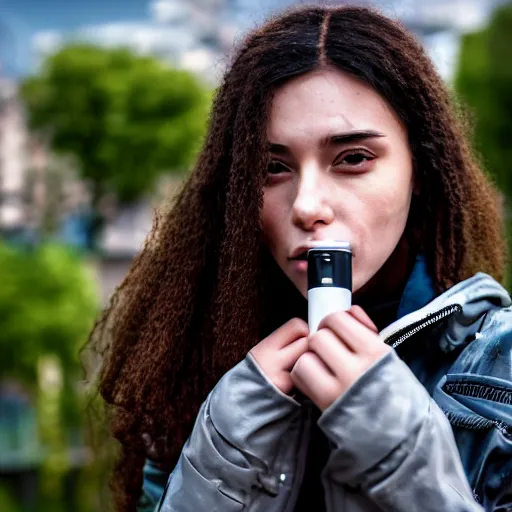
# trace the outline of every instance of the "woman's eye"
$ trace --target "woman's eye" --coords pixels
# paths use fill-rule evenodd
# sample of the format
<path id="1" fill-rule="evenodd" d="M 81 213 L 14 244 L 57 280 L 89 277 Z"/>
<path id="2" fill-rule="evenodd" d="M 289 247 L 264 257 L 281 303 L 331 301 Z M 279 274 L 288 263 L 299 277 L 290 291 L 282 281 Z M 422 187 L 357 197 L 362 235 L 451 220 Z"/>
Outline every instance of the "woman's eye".
<path id="1" fill-rule="evenodd" d="M 277 161 L 271 161 L 268 166 L 268 173 L 271 174 L 279 174 L 285 172 L 289 172 L 289 169 L 283 164 Z"/>
<path id="2" fill-rule="evenodd" d="M 374 156 L 365 152 L 359 151 L 354 151 L 349 153 L 345 153 L 341 158 L 337 160 L 335 166 L 347 165 L 353 167 L 363 167 L 365 163 L 369 162 L 375 158 Z"/>

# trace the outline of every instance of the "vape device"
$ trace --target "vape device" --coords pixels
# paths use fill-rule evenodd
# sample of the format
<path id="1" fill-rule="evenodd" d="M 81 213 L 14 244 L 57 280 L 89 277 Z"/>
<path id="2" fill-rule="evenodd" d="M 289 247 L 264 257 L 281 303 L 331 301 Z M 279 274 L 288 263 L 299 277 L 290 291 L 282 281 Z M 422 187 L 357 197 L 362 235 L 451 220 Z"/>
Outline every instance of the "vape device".
<path id="1" fill-rule="evenodd" d="M 308 279 L 308 322 L 311 335 L 316 331 L 319 324 L 323 318 L 333 312 L 347 310 L 351 307 L 352 297 L 352 254 L 349 242 L 339 241 L 323 241 L 317 243 L 313 248 L 309 249 L 307 257 L 308 265 L 307 271 Z"/>

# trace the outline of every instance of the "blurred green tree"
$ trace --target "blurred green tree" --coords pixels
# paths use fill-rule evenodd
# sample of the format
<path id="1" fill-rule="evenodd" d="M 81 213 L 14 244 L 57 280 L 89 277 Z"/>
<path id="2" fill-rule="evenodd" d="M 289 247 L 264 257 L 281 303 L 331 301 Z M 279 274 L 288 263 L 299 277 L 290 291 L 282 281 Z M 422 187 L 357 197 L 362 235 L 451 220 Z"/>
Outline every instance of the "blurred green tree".
<path id="1" fill-rule="evenodd" d="M 85 44 L 70 44 L 46 59 L 39 74 L 28 78 L 22 83 L 21 94 L 26 104 L 31 128 L 47 136 L 51 146 L 57 152 L 73 154 L 80 160 L 82 176 L 90 182 L 95 205 L 107 193 L 114 193 L 119 201 L 128 203 L 151 191 L 159 175 L 166 172 L 183 172 L 190 166 L 200 145 L 205 129 L 211 94 L 191 73 L 172 68 L 153 57 L 140 56 L 127 49 L 108 49 Z"/>
<path id="2" fill-rule="evenodd" d="M 22 512 L 21 507 L 17 504 L 15 500 L 11 495 L 10 491 L 5 484 L 0 486 L 0 509 L 3 512 Z"/>
<path id="3" fill-rule="evenodd" d="M 495 10 L 488 26 L 483 30 L 465 35 L 462 40 L 455 86 L 458 94 L 467 107 L 474 120 L 474 147 L 481 156 L 485 167 L 504 194 L 506 219 L 509 233 L 509 244 L 512 248 L 512 111 L 512 1 Z M 508 284 L 512 284 L 512 278 Z"/>
<path id="4" fill-rule="evenodd" d="M 12 378 L 21 383 L 36 396 L 38 391 L 39 367 L 42 356 L 57 356 L 62 369 L 63 412 L 71 420 L 78 410 L 76 384 L 81 374 L 78 352 L 86 339 L 99 309 L 99 298 L 92 278 L 87 271 L 81 258 L 71 253 L 69 249 L 55 244 L 46 244 L 30 250 L 0 244 L 0 272 L 2 279 L 0 290 L 0 375 L 4 378 Z"/>
<path id="5" fill-rule="evenodd" d="M 62 511 L 67 509 L 64 502 L 66 476 L 73 467 L 83 467 L 86 462 L 84 431 L 85 390 L 78 383 L 83 374 L 78 353 L 87 337 L 99 309 L 99 298 L 92 275 L 82 257 L 63 246 L 52 243 L 45 243 L 31 248 L 0 244 L 0 272 L 2 279 L 0 290 L 0 375 L 3 381 L 18 383 L 29 395 L 37 413 L 37 439 L 28 439 L 19 432 L 9 432 L 8 427 L 28 427 L 4 418 L 3 432 L 10 434 L 2 443 L 3 449 L 14 451 L 22 466 L 23 460 L 31 460 L 32 454 L 26 452 L 38 448 L 40 456 L 38 502 L 42 510 Z M 23 418 L 28 421 L 34 420 L 31 415 Z"/>

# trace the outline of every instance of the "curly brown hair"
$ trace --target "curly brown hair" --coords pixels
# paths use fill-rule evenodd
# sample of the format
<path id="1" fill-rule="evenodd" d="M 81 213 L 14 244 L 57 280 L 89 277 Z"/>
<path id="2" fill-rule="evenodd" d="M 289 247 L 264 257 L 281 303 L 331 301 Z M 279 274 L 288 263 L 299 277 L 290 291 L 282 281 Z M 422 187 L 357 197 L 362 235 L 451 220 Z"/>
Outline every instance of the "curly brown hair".
<path id="1" fill-rule="evenodd" d="M 282 274 L 261 243 L 260 214 L 262 191 L 268 163 L 266 129 L 273 91 L 285 81 L 323 66 L 333 66 L 371 85 L 390 104 L 406 126 L 421 192 L 413 198 L 416 229 L 438 292 L 482 270 L 502 281 L 504 273 L 505 247 L 496 192 L 483 173 L 469 148 L 465 123 L 420 43 L 400 24 L 371 9 L 360 7 L 310 7 L 294 8 L 274 17 L 244 39 L 214 98 L 206 140 L 194 169 L 172 204 L 160 217 L 145 245 L 90 336 L 89 348 L 104 356 L 99 377 L 98 390 L 111 411 L 111 432 L 121 445 L 121 454 L 112 481 L 118 511 L 134 511 L 141 492 L 143 464 L 147 455 L 147 439 L 152 439 L 152 455 L 170 470 L 176 462 L 201 403 L 220 377 L 241 359 L 266 334 L 293 316 L 305 316 L 306 302 Z"/>

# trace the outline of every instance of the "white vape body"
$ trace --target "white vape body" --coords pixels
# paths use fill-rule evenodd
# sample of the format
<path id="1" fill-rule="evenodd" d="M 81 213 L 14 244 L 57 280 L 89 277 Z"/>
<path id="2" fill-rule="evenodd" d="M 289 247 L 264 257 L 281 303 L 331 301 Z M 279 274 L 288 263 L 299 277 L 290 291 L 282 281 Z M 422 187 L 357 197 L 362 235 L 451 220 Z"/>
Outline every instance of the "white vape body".
<path id="1" fill-rule="evenodd" d="M 349 289 L 334 287 L 321 287 L 308 290 L 308 321 L 309 329 L 311 334 L 317 331 L 319 324 L 324 317 L 332 313 L 339 311 L 345 311 L 351 308 L 352 295 Z"/>
<path id="2" fill-rule="evenodd" d="M 349 243 L 340 241 L 323 241 L 317 243 L 308 252 L 308 322 L 310 334 L 316 332 L 320 323 L 324 317 L 334 312 L 348 310 L 352 304 L 352 255 Z"/>

